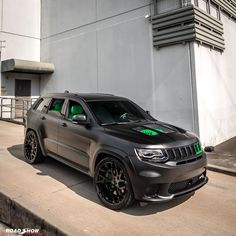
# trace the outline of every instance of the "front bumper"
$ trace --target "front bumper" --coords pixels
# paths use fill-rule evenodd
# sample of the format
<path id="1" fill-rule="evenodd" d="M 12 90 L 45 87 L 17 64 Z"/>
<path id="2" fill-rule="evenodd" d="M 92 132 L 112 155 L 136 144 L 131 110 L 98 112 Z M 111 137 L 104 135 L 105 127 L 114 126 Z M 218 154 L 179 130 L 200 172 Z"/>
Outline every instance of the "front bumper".
<path id="1" fill-rule="evenodd" d="M 153 202 L 162 202 L 169 201 L 175 198 L 190 194 L 191 193 L 204 186 L 208 181 L 208 177 L 206 176 L 204 177 L 203 177 L 201 182 L 196 185 L 195 185 L 191 187 L 186 187 L 185 189 L 178 192 L 174 194 L 172 194 L 168 196 L 164 196 L 157 194 L 152 195 L 150 196 L 146 196 L 148 195 L 143 196 L 142 200 L 144 201 Z"/>
<path id="2" fill-rule="evenodd" d="M 201 158 L 197 161 L 181 165 L 174 166 L 166 164 L 151 164 L 138 160 L 136 156 L 132 158 L 133 165 L 135 170 L 130 177 L 133 189 L 134 195 L 137 200 L 155 202 L 163 202 L 168 201 L 174 198 L 189 194 L 195 191 L 205 185 L 208 181 L 206 174 L 206 167 L 207 163 L 205 154 L 203 154 Z"/>

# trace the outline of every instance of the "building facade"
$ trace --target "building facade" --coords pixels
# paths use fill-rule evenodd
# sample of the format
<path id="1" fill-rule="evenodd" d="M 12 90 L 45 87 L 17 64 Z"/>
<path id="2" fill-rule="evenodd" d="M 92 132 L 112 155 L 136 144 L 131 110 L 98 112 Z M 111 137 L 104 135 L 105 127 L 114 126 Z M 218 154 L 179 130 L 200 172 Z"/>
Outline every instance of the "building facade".
<path id="1" fill-rule="evenodd" d="M 0 0 L 0 10 L 1 17 L 0 28 L 1 52 L 1 62 L 9 59 L 17 59 L 35 61 L 40 61 L 40 0 L 25 0 L 23 5 L 21 0 Z M 0 82 L 1 88 L 1 96 L 14 96 L 21 92 L 16 87 L 24 87 L 30 95 L 34 96 L 38 96 L 40 92 L 39 89 L 39 77 L 37 74 L 21 73 L 17 73 L 9 71 L 8 73 L 1 73 L 1 78 Z"/>
<path id="2" fill-rule="evenodd" d="M 156 118 L 185 128 L 199 134 L 204 145 L 214 145 L 236 135 L 236 81 L 235 77 L 236 45 L 236 0 L 206 0 L 40 0 L 27 0 L 19 7 L 21 0 L 2 0 L 2 11 L 1 36 L 0 40 L 5 40 L 6 47 L 2 49 L 2 66 L 1 83 L 2 95 L 9 95 L 14 86 L 14 80 L 9 76 L 27 76 L 36 84 L 30 88 L 37 90 L 36 95 L 67 90 L 74 92 L 94 92 L 111 93 L 130 98 L 147 110 Z M 8 69 L 7 59 L 11 58 L 52 63 L 55 67 L 54 73 L 46 73 L 50 66 L 46 63 L 43 71 L 28 69 L 23 73 L 18 73 L 16 69 Z M 6 32 L 14 33 L 10 37 Z M 16 40 L 24 40 L 24 44 Z M 3 70 L 4 64 L 7 69 Z"/>

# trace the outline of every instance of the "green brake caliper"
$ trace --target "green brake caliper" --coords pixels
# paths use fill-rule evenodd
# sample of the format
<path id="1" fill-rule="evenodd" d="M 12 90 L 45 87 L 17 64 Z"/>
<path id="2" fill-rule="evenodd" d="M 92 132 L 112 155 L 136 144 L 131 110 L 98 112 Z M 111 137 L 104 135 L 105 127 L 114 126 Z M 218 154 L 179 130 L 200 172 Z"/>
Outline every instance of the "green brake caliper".
<path id="1" fill-rule="evenodd" d="M 108 189 L 108 184 L 107 183 L 108 181 L 106 180 L 109 180 L 109 175 L 108 170 L 105 174 L 105 188 Z"/>

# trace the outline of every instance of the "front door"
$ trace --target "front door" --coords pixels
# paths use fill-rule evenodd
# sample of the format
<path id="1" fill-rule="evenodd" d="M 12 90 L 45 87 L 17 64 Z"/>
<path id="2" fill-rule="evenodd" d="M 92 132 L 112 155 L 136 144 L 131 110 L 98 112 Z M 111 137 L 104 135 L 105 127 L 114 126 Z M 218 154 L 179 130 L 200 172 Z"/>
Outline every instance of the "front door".
<path id="1" fill-rule="evenodd" d="M 78 102 L 70 100 L 68 106 L 67 113 L 65 119 L 61 119 L 59 122 L 58 143 L 58 154 L 65 158 L 71 162 L 78 165 L 83 169 L 87 171 L 89 167 L 89 154 L 91 139 L 91 131 L 84 125 L 80 125 L 72 123 L 72 119 L 74 115 L 82 114 L 86 115 L 86 114 L 82 106 Z"/>

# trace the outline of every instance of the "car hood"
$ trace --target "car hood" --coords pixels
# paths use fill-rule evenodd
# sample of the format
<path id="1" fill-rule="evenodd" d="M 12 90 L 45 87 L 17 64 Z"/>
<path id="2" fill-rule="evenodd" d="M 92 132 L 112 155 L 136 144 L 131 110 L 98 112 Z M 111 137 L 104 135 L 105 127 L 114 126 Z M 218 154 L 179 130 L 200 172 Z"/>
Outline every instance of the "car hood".
<path id="1" fill-rule="evenodd" d="M 151 122 L 144 121 L 146 122 L 129 123 L 125 124 L 121 124 L 107 125 L 104 130 L 110 135 L 135 143 L 147 145 L 158 145 L 167 146 L 171 144 L 171 146 L 176 146 L 187 145 L 196 141 L 197 141 L 197 137 L 183 129 L 177 127 L 169 124 L 157 121 L 149 121 Z"/>

